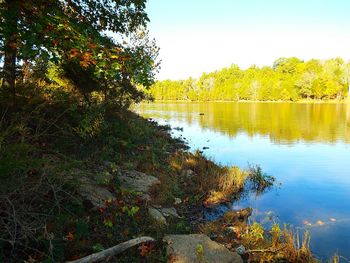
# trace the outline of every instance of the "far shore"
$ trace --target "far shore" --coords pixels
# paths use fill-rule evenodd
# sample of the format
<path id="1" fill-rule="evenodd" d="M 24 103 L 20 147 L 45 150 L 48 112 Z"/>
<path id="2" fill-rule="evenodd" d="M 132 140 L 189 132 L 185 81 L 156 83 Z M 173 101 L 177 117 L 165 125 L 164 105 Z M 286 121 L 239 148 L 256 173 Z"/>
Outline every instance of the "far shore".
<path id="1" fill-rule="evenodd" d="M 205 103 L 209 102 L 214 103 L 219 103 L 221 102 L 230 103 L 228 102 L 237 103 L 285 103 L 310 104 L 330 104 L 330 103 L 334 104 L 343 103 L 341 104 L 346 104 L 350 103 L 350 98 L 346 98 L 348 99 L 340 100 L 333 99 L 331 100 L 315 100 L 311 99 L 307 100 L 292 101 L 288 101 L 278 100 L 279 101 L 271 100 L 266 101 L 252 100 L 239 100 L 235 101 L 229 100 L 212 100 L 204 101 L 200 100 L 196 101 L 188 100 L 156 100 L 156 99 L 152 102 L 162 102 L 181 103 L 185 103 L 183 102 L 190 103 Z"/>

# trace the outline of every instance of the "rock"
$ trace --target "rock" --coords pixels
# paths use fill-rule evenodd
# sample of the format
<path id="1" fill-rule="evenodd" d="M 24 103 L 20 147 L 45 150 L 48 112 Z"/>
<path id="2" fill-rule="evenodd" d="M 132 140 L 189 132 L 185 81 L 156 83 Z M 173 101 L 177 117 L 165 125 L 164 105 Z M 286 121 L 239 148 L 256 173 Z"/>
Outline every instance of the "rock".
<path id="1" fill-rule="evenodd" d="M 148 207 L 148 212 L 151 218 L 158 224 L 162 226 L 166 225 L 167 223 L 166 219 L 165 218 L 162 213 L 158 210 L 154 208 L 150 207 L 149 209 Z"/>
<path id="2" fill-rule="evenodd" d="M 240 255 L 244 255 L 246 250 L 244 246 L 243 245 L 241 245 L 239 246 L 234 250 Z"/>
<path id="3" fill-rule="evenodd" d="M 173 207 L 169 208 L 161 208 L 160 211 L 165 217 L 170 217 L 170 216 L 178 218 L 181 218 L 178 214 L 175 208 Z"/>
<path id="4" fill-rule="evenodd" d="M 167 243 L 167 253 L 169 257 L 172 257 L 174 263 L 188 263 L 197 262 L 218 263 L 216 262 L 225 263 L 243 263 L 242 259 L 236 252 L 232 252 L 223 246 L 211 240 L 208 236 L 200 234 L 193 234 L 189 235 L 168 235 L 163 238 L 163 241 Z"/>
<path id="5" fill-rule="evenodd" d="M 175 196 L 174 201 L 174 205 L 178 205 L 182 203 L 182 200 L 180 198 L 176 198 Z"/>
<path id="6" fill-rule="evenodd" d="M 119 180 L 122 187 L 138 193 L 140 194 L 140 197 L 146 201 L 150 200 L 150 192 L 151 187 L 155 186 L 160 184 L 160 182 L 156 177 L 148 175 L 147 174 L 136 171 L 123 171 L 118 177 Z"/>
<path id="7" fill-rule="evenodd" d="M 85 177 L 78 178 L 79 182 L 78 193 L 86 200 L 90 202 L 94 208 L 99 208 L 104 206 L 106 201 L 115 199 L 115 196 L 109 191 L 104 187 L 98 185 L 95 181 Z"/>

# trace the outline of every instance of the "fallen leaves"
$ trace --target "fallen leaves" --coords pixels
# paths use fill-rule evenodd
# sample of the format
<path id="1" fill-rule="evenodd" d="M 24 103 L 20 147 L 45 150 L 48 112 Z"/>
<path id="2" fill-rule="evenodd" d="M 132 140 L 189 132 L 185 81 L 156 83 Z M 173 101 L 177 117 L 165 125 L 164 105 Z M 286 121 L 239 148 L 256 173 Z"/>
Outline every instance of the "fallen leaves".
<path id="1" fill-rule="evenodd" d="M 65 236 L 67 237 L 65 237 L 67 241 L 73 241 L 74 239 L 74 234 L 71 232 L 70 232 Z"/>
<path id="2" fill-rule="evenodd" d="M 139 246 L 138 249 L 141 256 L 144 257 L 148 255 L 153 251 L 155 246 L 154 243 L 147 242 L 149 243 L 144 243 Z"/>

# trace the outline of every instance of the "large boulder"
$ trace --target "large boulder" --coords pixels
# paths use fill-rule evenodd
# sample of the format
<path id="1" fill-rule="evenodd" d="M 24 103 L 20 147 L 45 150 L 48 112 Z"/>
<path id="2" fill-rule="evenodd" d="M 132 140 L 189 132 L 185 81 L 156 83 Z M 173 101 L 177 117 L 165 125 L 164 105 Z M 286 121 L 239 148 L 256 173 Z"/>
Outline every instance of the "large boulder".
<path id="1" fill-rule="evenodd" d="M 146 201 L 150 201 L 150 189 L 155 186 L 160 184 L 160 181 L 156 177 L 148 175 L 147 174 L 136 171 L 123 171 L 118 177 L 118 179 L 120 183 L 122 188 L 125 188 L 135 192 L 139 193 L 140 197 Z"/>
<path id="2" fill-rule="evenodd" d="M 236 252 L 232 252 L 223 246 L 211 240 L 208 236 L 201 234 L 192 234 L 190 235 L 168 235 L 163 238 L 163 240 L 167 245 L 167 255 L 171 258 L 173 263 L 191 263 L 195 262 L 218 263 L 243 263 L 242 259 Z"/>

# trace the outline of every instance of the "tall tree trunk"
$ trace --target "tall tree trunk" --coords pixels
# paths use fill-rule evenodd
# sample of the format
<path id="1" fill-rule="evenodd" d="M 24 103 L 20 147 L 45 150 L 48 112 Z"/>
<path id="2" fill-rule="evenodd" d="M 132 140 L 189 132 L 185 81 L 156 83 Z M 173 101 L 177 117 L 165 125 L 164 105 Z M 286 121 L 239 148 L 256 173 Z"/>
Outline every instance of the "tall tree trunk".
<path id="1" fill-rule="evenodd" d="M 16 92 L 15 88 L 16 70 L 17 43 L 17 23 L 18 17 L 17 13 L 16 0 L 6 0 L 7 9 L 4 15 L 5 24 L 4 33 L 5 42 L 4 51 L 5 58 L 4 59 L 2 88 L 8 90 L 12 93 L 14 101 L 15 100 Z"/>
<path id="2" fill-rule="evenodd" d="M 15 88 L 16 68 L 16 49 L 8 48 L 7 47 L 5 51 L 4 68 L 4 75 L 3 79 L 2 88 L 15 92 Z"/>

